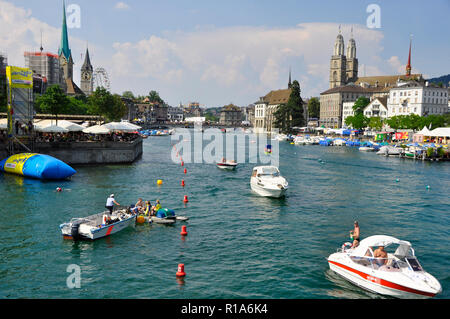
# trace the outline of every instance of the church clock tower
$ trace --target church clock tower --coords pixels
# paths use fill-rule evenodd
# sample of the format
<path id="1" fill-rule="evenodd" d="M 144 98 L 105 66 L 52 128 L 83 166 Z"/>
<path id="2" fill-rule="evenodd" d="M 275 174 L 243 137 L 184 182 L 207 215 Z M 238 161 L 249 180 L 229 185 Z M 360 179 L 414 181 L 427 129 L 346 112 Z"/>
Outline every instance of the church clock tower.
<path id="1" fill-rule="evenodd" d="M 88 48 L 86 50 L 85 59 L 83 64 L 81 68 L 81 76 L 80 87 L 83 92 L 88 96 L 92 94 L 93 90 L 93 68 L 90 61 L 89 53 Z"/>

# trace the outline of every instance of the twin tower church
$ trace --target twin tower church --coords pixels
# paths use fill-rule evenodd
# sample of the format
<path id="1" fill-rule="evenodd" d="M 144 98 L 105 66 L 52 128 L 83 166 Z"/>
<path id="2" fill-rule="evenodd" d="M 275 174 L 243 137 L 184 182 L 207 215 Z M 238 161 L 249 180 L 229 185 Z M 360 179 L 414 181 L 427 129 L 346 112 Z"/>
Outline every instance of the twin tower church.
<path id="1" fill-rule="evenodd" d="M 330 88 L 333 88 L 341 86 L 351 82 L 356 82 L 358 78 L 358 60 L 356 57 L 356 44 L 353 38 L 353 30 L 345 52 L 344 40 L 339 27 L 339 33 L 336 39 L 334 46 L 333 54 L 331 58 L 330 69 L 330 77 L 329 81 L 330 85 Z"/>

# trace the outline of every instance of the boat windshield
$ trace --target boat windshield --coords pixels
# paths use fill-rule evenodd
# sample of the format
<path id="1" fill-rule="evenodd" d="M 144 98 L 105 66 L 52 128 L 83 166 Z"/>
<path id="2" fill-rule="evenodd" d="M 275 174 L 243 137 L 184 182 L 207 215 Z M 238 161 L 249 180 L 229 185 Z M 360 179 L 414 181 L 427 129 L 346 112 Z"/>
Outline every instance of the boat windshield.
<path id="1" fill-rule="evenodd" d="M 268 176 L 274 177 L 278 177 L 280 175 L 279 171 L 275 168 L 263 168 L 261 172 L 261 173 L 258 174 L 259 177 Z"/>

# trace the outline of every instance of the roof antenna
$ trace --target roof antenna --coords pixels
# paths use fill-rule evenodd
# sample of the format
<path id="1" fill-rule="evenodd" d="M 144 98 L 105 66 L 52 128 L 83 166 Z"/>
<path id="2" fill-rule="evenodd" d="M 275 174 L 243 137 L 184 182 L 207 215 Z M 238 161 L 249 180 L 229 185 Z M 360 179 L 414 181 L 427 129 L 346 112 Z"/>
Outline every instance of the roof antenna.
<path id="1" fill-rule="evenodd" d="M 42 54 L 43 49 L 42 40 L 42 28 L 40 32 L 41 32 L 40 50 Z"/>

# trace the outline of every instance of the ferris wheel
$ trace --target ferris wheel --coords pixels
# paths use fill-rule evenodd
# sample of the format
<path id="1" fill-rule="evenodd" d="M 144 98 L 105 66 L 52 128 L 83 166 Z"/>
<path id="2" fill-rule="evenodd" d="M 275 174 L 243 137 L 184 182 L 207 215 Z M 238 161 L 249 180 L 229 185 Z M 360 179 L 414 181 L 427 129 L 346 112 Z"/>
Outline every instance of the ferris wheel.
<path id="1" fill-rule="evenodd" d="M 109 91 L 110 89 L 110 82 L 108 74 L 104 68 L 100 67 L 99 67 L 97 68 L 96 68 L 93 74 L 93 82 L 94 90 L 98 87 L 102 87 Z"/>

